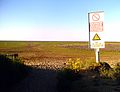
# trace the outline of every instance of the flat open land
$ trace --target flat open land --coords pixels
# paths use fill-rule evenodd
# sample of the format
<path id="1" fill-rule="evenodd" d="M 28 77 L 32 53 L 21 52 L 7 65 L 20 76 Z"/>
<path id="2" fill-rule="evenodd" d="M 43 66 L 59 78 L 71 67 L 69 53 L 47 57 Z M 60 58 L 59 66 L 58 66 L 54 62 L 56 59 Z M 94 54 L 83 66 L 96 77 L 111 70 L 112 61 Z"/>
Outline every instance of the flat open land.
<path id="1" fill-rule="evenodd" d="M 5 54 L 13 54 L 17 53 L 20 58 L 26 65 L 39 68 L 39 69 L 32 70 L 30 75 L 20 83 L 15 86 L 17 87 L 13 88 L 12 92 L 57 92 L 56 87 L 57 80 L 56 79 L 56 71 L 53 70 L 55 70 L 64 67 L 64 63 L 70 58 L 80 58 L 81 61 L 95 61 L 95 53 L 94 49 L 92 49 L 88 48 L 88 42 L 32 42 L 28 41 L 24 42 L 17 42 L 13 41 L 9 42 L 5 41 L 1 41 L 0 44 L 0 53 Z M 106 42 L 106 48 L 102 49 L 100 49 L 100 61 L 106 62 L 110 64 L 111 65 L 113 65 L 119 62 L 120 62 L 120 43 L 118 42 Z M 114 92 L 114 91 L 104 91 L 105 92 Z M 47 71 L 44 69 L 50 69 L 49 71 L 47 70 Z M 115 92 L 118 92 L 120 91 L 119 89 L 119 91 L 115 91 Z"/>
<path id="2" fill-rule="evenodd" d="M 72 58 L 79 58 L 84 62 L 85 60 L 89 61 L 90 60 L 94 60 L 95 62 L 95 54 L 94 49 L 92 49 L 88 48 L 88 42 L 14 42 L 16 41 L 12 42 L 2 42 L 1 40 L 0 45 L 0 51 L 1 53 L 5 53 L 9 54 L 18 53 L 19 57 L 23 60 L 25 64 L 30 65 L 34 65 L 38 66 L 42 64 L 43 67 L 47 65 L 48 67 L 57 68 L 62 67 L 64 63 L 65 63 L 67 59 Z M 100 60 L 106 62 L 108 62 L 110 64 L 115 64 L 116 62 L 120 62 L 120 43 L 118 42 L 106 42 L 106 47 L 104 49 L 100 49 Z"/>

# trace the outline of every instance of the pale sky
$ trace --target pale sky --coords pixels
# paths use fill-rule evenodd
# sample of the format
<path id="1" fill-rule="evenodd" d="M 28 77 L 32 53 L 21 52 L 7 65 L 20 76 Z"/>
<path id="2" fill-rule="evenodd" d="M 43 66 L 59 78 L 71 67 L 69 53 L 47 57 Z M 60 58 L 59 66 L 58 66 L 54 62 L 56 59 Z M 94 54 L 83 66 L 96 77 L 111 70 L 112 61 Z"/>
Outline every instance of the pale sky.
<path id="1" fill-rule="evenodd" d="M 0 40 L 8 40 L 37 41 L 87 41 L 89 40 L 88 21 L 88 13 L 91 12 L 100 11 L 104 11 L 104 23 L 105 41 L 120 41 L 120 11 L 119 13 L 120 7 L 120 0 L 0 0 Z"/>

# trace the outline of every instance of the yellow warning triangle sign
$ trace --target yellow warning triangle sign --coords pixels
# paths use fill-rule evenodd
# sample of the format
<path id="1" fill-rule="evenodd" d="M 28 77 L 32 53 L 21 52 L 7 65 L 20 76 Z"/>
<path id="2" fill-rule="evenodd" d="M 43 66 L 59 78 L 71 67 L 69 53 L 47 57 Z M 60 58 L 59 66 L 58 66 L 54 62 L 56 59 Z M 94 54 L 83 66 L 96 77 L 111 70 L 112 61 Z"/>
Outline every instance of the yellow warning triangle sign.
<path id="1" fill-rule="evenodd" d="M 97 33 L 96 33 L 92 40 L 101 40 Z"/>

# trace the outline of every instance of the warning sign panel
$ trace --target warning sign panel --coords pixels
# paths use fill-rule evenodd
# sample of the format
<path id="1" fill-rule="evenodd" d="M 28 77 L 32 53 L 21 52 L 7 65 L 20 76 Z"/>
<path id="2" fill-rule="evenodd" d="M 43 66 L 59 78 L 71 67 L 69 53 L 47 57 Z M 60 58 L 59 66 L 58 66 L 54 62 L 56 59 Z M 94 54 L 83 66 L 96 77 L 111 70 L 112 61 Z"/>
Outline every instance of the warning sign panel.
<path id="1" fill-rule="evenodd" d="M 105 48 L 104 37 L 104 33 L 100 32 L 90 32 L 90 38 L 89 42 L 90 44 L 90 48 Z"/>
<path id="2" fill-rule="evenodd" d="M 103 28 L 104 14 L 103 12 L 91 12 L 93 13 L 88 13 L 89 17 L 88 16 L 89 22 L 89 27 L 90 25 L 89 29 L 90 28 L 89 30 L 92 32 L 100 32 L 104 31 Z"/>
<path id="3" fill-rule="evenodd" d="M 89 46 L 92 48 L 104 48 L 105 47 L 104 36 L 104 12 L 102 11 L 98 12 L 94 12 L 88 13 L 88 17 L 89 27 Z"/>
<path id="4" fill-rule="evenodd" d="M 97 33 L 96 33 L 92 40 L 101 40 Z"/>

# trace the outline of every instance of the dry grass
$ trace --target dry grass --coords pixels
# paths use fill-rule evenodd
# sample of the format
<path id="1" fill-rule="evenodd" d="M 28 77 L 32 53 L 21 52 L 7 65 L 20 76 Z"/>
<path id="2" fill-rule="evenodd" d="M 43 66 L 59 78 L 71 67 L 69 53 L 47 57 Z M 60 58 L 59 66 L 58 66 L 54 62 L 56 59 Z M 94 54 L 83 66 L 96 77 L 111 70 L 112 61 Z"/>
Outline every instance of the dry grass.
<path id="1" fill-rule="evenodd" d="M 52 63 L 53 61 L 58 63 L 60 62 L 64 62 L 61 64 L 64 64 L 65 63 L 67 59 L 72 58 L 80 58 L 84 63 L 87 60 L 95 60 L 95 53 L 93 49 L 88 48 L 88 43 L 86 42 L 0 42 L 0 52 L 3 53 L 18 53 L 20 58 L 27 64 L 31 62 L 34 64 L 36 62 L 46 62 L 46 61 L 50 63 L 50 62 Z M 100 49 L 100 53 L 101 61 L 107 62 L 111 64 L 114 64 L 116 62 L 120 62 L 120 58 L 119 60 L 120 54 L 120 43 L 107 42 L 106 44 L 106 48 L 102 49 Z"/>

